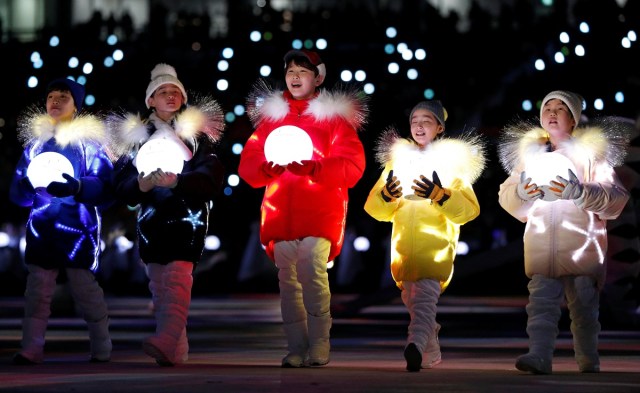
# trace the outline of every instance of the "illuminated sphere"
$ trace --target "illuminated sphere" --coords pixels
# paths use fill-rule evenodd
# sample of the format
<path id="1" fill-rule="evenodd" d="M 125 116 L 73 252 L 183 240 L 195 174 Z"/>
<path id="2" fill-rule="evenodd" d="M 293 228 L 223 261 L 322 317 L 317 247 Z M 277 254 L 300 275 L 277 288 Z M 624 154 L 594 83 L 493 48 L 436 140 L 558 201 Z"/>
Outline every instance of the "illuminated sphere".
<path id="1" fill-rule="evenodd" d="M 556 152 L 541 153 L 540 156 L 530 162 L 525 169 L 526 176 L 532 178 L 531 183 L 535 183 L 544 193 L 542 200 L 547 201 L 553 201 L 559 199 L 548 189 L 552 180 L 555 181 L 557 176 L 561 176 L 565 179 L 569 179 L 569 170 L 578 175 L 574 164 L 565 156 Z"/>
<path id="2" fill-rule="evenodd" d="M 66 157 L 59 153 L 53 152 L 44 152 L 33 158 L 27 169 L 27 176 L 34 188 L 47 187 L 52 181 L 62 182 L 66 182 L 62 175 L 64 173 L 74 176 L 74 172 L 72 164 Z"/>
<path id="3" fill-rule="evenodd" d="M 180 142 L 170 139 L 153 139 L 146 142 L 140 149 L 136 157 L 136 167 L 139 173 L 143 173 L 147 175 L 159 168 L 166 172 L 177 174 L 181 173 L 184 165 L 184 161 L 190 160 L 192 156 L 191 152 Z"/>
<path id="4" fill-rule="evenodd" d="M 308 160 L 312 158 L 313 152 L 313 145 L 310 137 L 304 130 L 295 126 L 287 125 L 279 127 L 270 133 L 265 142 L 264 147 L 264 152 L 266 160 L 283 166 L 295 161 L 299 162 L 303 160 Z"/>
<path id="5" fill-rule="evenodd" d="M 411 188 L 414 184 L 413 179 L 420 180 L 420 175 L 424 175 L 428 179 L 432 180 L 433 168 L 429 157 L 422 153 L 417 151 L 407 151 L 402 158 L 395 161 L 393 169 L 394 173 L 402 188 L 403 198 L 410 200 L 415 200 L 420 201 L 425 199 L 415 196 Z"/>

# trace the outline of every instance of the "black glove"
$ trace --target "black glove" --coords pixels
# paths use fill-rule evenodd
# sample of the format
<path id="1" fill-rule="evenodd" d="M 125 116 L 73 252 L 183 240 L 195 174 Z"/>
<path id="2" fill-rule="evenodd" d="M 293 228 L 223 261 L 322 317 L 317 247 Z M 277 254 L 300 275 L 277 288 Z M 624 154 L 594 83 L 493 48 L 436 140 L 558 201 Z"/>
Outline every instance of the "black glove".
<path id="1" fill-rule="evenodd" d="M 73 177 L 65 173 L 61 174 L 68 182 L 52 182 L 48 185 L 46 189 L 49 194 L 56 197 L 66 197 L 76 195 L 80 190 L 81 182 Z"/>
<path id="2" fill-rule="evenodd" d="M 381 192 L 381 196 L 385 202 L 390 202 L 402 196 L 402 187 L 400 187 L 400 183 L 394 175 L 393 177 L 393 170 L 391 170 L 387 177 L 387 181 L 384 187 Z"/>
<path id="3" fill-rule="evenodd" d="M 424 176 L 420 174 L 421 181 L 414 180 L 414 186 L 412 186 L 415 195 L 422 198 L 429 199 L 436 202 L 441 205 L 450 198 L 450 192 L 443 188 L 440 180 L 436 172 L 437 171 L 433 171 L 433 181 L 429 180 Z"/>

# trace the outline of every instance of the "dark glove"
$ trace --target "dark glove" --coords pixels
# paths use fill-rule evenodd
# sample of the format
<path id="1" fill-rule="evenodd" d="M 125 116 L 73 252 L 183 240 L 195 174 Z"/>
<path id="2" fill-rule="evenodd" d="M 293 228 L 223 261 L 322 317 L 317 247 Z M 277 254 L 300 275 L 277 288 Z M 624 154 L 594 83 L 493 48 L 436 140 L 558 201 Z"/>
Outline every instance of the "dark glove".
<path id="1" fill-rule="evenodd" d="M 414 184 L 412 187 L 416 196 L 434 201 L 441 205 L 450 198 L 450 191 L 443 188 L 440 180 L 435 170 L 433 172 L 433 182 L 420 174 L 420 181 L 414 179 Z"/>
<path id="2" fill-rule="evenodd" d="M 35 190 L 29 178 L 27 177 L 23 177 L 19 182 L 21 187 L 27 192 L 31 193 L 35 193 Z"/>
<path id="3" fill-rule="evenodd" d="M 402 196 L 402 188 L 399 181 L 398 181 L 396 176 L 393 176 L 393 170 L 390 170 L 386 180 L 387 180 L 385 185 L 381 192 L 381 196 L 385 202 L 390 202 Z"/>
<path id="4" fill-rule="evenodd" d="M 285 170 L 286 168 L 283 166 L 275 163 L 271 161 L 267 162 L 262 163 L 262 170 L 267 176 L 272 177 L 277 177 L 281 175 Z"/>
<path id="5" fill-rule="evenodd" d="M 46 189 L 49 194 L 56 197 L 66 197 L 76 195 L 80 190 L 81 182 L 73 177 L 65 173 L 61 174 L 68 182 L 52 182 L 48 185 Z"/>
<path id="6" fill-rule="evenodd" d="M 302 160 L 300 163 L 295 161 L 287 165 L 286 169 L 292 173 L 296 175 L 301 176 L 312 175 L 315 171 L 318 163 L 314 160 Z"/>

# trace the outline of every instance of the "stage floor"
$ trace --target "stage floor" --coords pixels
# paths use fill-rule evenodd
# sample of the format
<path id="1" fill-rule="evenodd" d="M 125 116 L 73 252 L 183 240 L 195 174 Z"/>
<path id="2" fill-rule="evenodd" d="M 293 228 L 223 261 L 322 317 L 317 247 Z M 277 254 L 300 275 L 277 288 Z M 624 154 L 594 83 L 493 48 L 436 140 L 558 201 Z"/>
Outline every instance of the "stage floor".
<path id="1" fill-rule="evenodd" d="M 281 358 L 286 354 L 277 295 L 233 295 L 194 299 L 189 317 L 190 359 L 186 364 L 174 367 L 160 367 L 141 351 L 141 341 L 155 329 L 148 297 L 108 297 L 111 315 L 111 330 L 114 349 L 111 362 L 102 364 L 89 363 L 87 330 L 83 320 L 72 315 L 52 315 L 47 333 L 45 363 L 34 366 L 18 366 L 11 364 L 11 357 L 20 347 L 22 298 L 0 299 L 0 392 L 131 392 L 142 393 L 257 392 L 328 393 L 351 392 L 529 392 L 640 392 L 640 331 L 604 330 L 600 338 L 601 374 L 582 374 L 577 371 L 566 320 L 562 321 L 551 375 L 539 376 L 526 374 L 515 369 L 514 360 L 527 349 L 525 302 L 524 298 L 467 298 L 443 296 L 439 305 L 438 320 L 442 326 L 440 337 L 443 362 L 434 369 L 412 373 L 406 372 L 403 353 L 409 316 L 398 298 L 382 304 L 369 305 L 354 313 L 335 313 L 331 339 L 332 346 L 331 361 L 327 366 L 318 368 L 284 369 L 280 367 Z M 343 295 L 332 298 L 335 306 L 351 300 L 351 296 Z"/>

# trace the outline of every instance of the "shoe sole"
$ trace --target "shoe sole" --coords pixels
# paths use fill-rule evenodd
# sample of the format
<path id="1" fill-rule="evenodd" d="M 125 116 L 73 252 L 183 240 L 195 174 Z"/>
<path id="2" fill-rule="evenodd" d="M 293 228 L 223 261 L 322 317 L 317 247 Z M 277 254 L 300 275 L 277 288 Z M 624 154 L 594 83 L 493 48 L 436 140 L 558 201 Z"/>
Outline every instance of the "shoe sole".
<path id="1" fill-rule="evenodd" d="M 411 343 L 405 348 L 404 352 L 404 356 L 407 363 L 406 370 L 410 372 L 418 372 L 421 368 L 422 356 L 417 348 L 415 344 Z"/>

